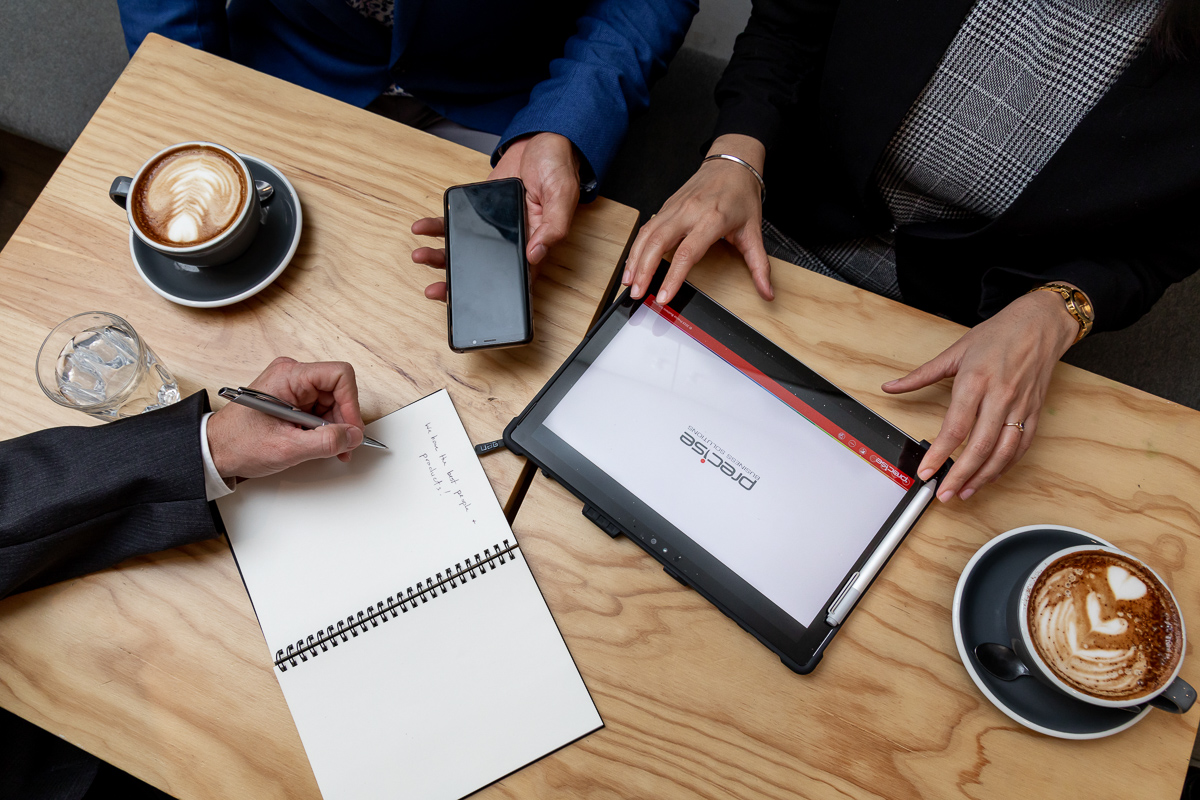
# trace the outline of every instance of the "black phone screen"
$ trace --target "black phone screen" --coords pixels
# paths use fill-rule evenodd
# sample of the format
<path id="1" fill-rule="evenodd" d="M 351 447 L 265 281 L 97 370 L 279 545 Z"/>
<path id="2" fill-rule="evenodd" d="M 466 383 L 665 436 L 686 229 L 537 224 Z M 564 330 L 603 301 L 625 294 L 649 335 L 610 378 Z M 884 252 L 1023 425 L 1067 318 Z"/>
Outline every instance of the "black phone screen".
<path id="1" fill-rule="evenodd" d="M 455 351 L 511 346 L 529 342 L 532 337 L 532 325 L 524 216 L 524 187 L 519 179 L 502 180 L 451 187 L 445 193 L 448 322 L 450 346 Z"/>

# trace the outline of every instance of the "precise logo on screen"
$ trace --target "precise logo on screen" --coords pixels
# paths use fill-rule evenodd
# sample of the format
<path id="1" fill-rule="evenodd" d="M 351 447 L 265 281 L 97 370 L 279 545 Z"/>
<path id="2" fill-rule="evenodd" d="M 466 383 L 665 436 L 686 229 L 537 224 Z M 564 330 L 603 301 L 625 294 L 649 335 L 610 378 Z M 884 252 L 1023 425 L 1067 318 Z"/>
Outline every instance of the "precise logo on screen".
<path id="1" fill-rule="evenodd" d="M 700 463 L 711 465 L 742 488 L 748 491 L 752 490 L 760 478 L 758 474 L 747 468 L 739 461 L 691 426 L 679 436 L 680 441 L 700 456 Z"/>

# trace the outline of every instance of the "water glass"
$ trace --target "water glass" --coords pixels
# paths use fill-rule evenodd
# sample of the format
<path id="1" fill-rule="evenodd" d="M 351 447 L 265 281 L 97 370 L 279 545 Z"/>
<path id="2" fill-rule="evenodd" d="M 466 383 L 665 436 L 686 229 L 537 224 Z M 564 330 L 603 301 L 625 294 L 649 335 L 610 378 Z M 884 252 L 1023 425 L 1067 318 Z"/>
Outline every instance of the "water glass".
<path id="1" fill-rule="evenodd" d="M 134 416 L 175 403 L 180 399 L 177 383 L 172 374 L 127 321 L 113 314 L 93 311 L 73 316 L 56 326 L 43 342 L 37 357 L 36 372 L 39 385 L 50 399 L 62 406 L 78 410 L 104 421 Z"/>

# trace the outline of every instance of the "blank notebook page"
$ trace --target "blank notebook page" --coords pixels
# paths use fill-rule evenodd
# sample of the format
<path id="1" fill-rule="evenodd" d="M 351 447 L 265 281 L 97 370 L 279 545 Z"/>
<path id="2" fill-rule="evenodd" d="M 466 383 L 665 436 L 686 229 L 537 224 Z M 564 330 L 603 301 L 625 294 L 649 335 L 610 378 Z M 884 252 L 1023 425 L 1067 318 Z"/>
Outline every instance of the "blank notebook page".
<path id="1" fill-rule="evenodd" d="M 271 477 L 249 481 L 219 503 L 237 563 L 253 603 L 282 689 L 325 800 L 345 798 L 460 798 L 601 727 L 602 722 L 498 504 L 447 393 L 443 389 L 367 426 L 368 435 L 390 446 L 388 451 L 359 447 L 349 465 L 334 459 L 310 462 Z"/>

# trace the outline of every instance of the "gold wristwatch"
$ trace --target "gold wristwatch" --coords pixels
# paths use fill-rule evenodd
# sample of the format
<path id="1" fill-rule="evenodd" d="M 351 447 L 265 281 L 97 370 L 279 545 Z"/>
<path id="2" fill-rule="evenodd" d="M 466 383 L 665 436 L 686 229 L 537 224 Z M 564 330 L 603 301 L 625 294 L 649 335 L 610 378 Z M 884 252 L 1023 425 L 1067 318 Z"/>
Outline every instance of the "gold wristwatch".
<path id="1" fill-rule="evenodd" d="M 1094 322 L 1094 308 L 1089 298 L 1083 291 L 1061 283 L 1052 283 L 1037 286 L 1030 290 L 1029 293 L 1045 290 L 1055 292 L 1062 296 L 1067 310 L 1078 322 L 1080 329 L 1074 343 L 1078 342 L 1090 332 Z"/>

